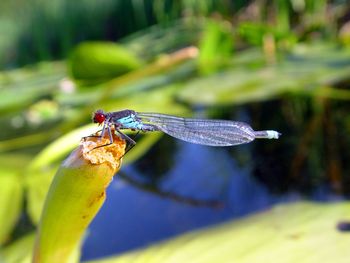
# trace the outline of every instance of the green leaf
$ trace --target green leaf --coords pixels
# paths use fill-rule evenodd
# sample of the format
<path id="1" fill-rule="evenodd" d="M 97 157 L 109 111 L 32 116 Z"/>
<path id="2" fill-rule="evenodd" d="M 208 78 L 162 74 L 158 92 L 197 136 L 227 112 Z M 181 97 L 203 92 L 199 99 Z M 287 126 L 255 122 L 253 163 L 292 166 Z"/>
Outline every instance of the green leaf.
<path id="1" fill-rule="evenodd" d="M 216 71 L 226 63 L 231 58 L 233 50 L 233 37 L 231 25 L 226 21 L 217 21 L 213 20 L 208 22 L 204 30 L 203 35 L 200 41 L 200 55 L 198 60 L 200 72 L 204 74 L 208 74 Z"/>
<path id="2" fill-rule="evenodd" d="M 205 77 L 193 79 L 187 83 L 183 89 L 177 93 L 178 98 L 190 104 L 209 105 L 243 103 L 267 100 L 291 92 L 313 95 L 317 96 L 317 92 L 310 92 L 317 89 L 321 86 L 333 84 L 347 79 L 350 73 L 350 52 L 345 49 L 341 49 L 327 45 L 315 45 L 310 46 L 298 45 L 293 52 L 274 65 L 268 66 L 259 65 L 260 60 L 257 56 L 257 66 L 254 66 L 254 62 L 240 66 L 234 63 L 235 66 L 223 72 Z M 241 60 L 239 57 L 250 51 L 245 51 L 236 59 Z"/>
<path id="3" fill-rule="evenodd" d="M 206 105 L 229 104 L 235 103 L 239 104 L 256 101 L 262 101 L 271 98 L 284 91 L 288 90 L 293 84 L 284 78 L 280 77 L 276 83 L 274 77 L 276 74 L 275 69 L 266 69 L 264 72 L 256 70 L 238 70 L 231 70 L 204 78 L 195 79 L 187 83 L 185 87 L 178 93 L 178 97 L 182 100 L 193 105 Z"/>
<path id="4" fill-rule="evenodd" d="M 58 167 L 51 167 L 44 170 L 37 170 L 35 174 L 35 172 L 28 172 L 25 180 L 26 194 L 26 198 L 28 203 L 26 208 L 29 216 L 32 222 L 36 225 L 40 222 L 40 216 L 42 211 L 47 193 L 53 177 Z"/>
<path id="5" fill-rule="evenodd" d="M 9 236 L 13 229 L 16 224 L 20 214 L 22 206 L 22 198 L 23 192 L 22 185 L 20 181 L 19 177 L 9 171 L 6 173 L 2 168 L 0 171 L 0 220 L 1 224 L 0 233 L 0 244 L 4 243 Z"/>
<path id="6" fill-rule="evenodd" d="M 79 45 L 72 54 L 69 61 L 70 73 L 73 78 L 85 84 L 95 84 L 106 81 L 124 74 L 130 71 L 137 69 L 142 65 L 142 61 L 127 49 L 124 47 L 115 43 L 110 42 L 86 42 Z"/>
<path id="7" fill-rule="evenodd" d="M 35 233 L 31 233 L 25 236 L 24 236 L 7 246 L 1 250 L 0 251 L 0 262 L 11 263 L 31 263 L 32 261 L 32 252 L 34 245 L 35 237 Z M 67 263 L 75 263 L 79 262 L 80 254 L 80 249 L 76 249 L 72 254 L 72 256 Z"/>
<path id="8" fill-rule="evenodd" d="M 32 258 L 32 250 L 33 248 L 35 235 L 33 233 L 27 235 L 12 243 L 1 251 L 0 252 L 0 262 L 13 263 L 30 263 Z"/>
<path id="9" fill-rule="evenodd" d="M 0 230 L 0 244 L 3 244 L 9 237 L 12 231 L 16 224 L 21 212 L 23 200 L 23 188 L 21 176 L 21 173 L 23 173 L 23 169 L 28 161 L 28 158 L 18 155 L 1 155 L 0 158 L 0 218 L 1 225 Z"/>

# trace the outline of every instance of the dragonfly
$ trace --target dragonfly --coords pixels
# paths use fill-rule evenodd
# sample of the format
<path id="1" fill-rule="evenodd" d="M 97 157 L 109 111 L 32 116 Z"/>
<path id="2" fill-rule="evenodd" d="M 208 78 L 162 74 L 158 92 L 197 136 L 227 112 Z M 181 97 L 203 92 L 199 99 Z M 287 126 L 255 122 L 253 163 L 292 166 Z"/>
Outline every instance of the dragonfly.
<path id="1" fill-rule="evenodd" d="M 282 133 L 272 130 L 254 131 L 249 124 L 242 122 L 227 120 L 206 119 L 186 118 L 170 115 L 158 113 L 153 113 L 137 112 L 133 110 L 126 109 L 126 110 L 111 112 L 105 112 L 102 110 L 98 110 L 93 113 L 93 122 L 103 126 L 100 137 L 104 136 L 107 131 L 110 143 L 98 147 L 106 146 L 113 143 L 112 128 L 125 140 L 130 144 L 129 150 L 137 143 L 120 130 L 129 129 L 133 131 L 151 132 L 158 131 L 164 132 L 172 137 L 188 142 L 202 145 L 213 146 L 232 146 L 251 142 L 256 139 L 278 139 Z"/>

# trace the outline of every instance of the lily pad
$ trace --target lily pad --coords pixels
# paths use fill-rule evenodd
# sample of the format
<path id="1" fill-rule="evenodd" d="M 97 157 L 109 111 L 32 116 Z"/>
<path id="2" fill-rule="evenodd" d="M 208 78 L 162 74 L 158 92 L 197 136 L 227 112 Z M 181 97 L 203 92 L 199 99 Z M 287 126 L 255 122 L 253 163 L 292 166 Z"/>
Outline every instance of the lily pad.
<path id="1" fill-rule="evenodd" d="M 268 211 L 250 216 L 239 220 L 226 223 L 206 229 L 189 233 L 150 247 L 127 253 L 120 256 L 85 262 L 89 263 L 96 263 L 149 262 L 155 263 L 160 262 L 186 262 L 207 263 L 216 262 L 225 263 L 238 262 L 242 263 L 267 262 L 281 262 L 285 263 L 304 262 L 311 263 L 328 262 L 347 263 L 349 259 L 350 234 L 337 231 L 337 223 L 341 220 L 350 220 L 349 210 L 350 202 L 325 204 L 317 203 L 301 202 L 298 203 L 279 205 Z"/>

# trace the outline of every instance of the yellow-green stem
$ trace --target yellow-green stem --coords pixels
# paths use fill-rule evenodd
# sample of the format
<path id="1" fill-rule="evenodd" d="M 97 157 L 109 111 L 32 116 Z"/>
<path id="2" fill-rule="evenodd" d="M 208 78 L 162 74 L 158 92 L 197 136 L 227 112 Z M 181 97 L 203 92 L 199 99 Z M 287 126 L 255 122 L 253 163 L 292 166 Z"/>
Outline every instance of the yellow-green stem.
<path id="1" fill-rule="evenodd" d="M 121 156 L 123 156 L 125 148 L 125 142 L 117 137 L 114 138 L 114 143 L 110 145 L 94 149 L 97 146 L 106 144 L 108 138 L 99 139 L 95 137 L 88 137 L 82 143 L 62 164 L 54 178 L 47 195 L 38 230 L 36 240 L 33 256 L 33 263 L 67 263 L 76 249 L 78 247 L 86 229 L 101 207 L 106 197 L 105 191 L 112 179 L 114 174 L 119 170 Z"/>

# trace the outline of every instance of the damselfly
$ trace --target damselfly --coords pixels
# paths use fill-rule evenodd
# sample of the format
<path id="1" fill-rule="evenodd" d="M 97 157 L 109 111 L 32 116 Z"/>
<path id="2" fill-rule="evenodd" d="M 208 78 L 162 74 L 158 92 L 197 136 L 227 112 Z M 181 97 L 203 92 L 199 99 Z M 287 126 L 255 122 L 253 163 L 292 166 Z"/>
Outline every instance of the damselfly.
<path id="1" fill-rule="evenodd" d="M 146 132 L 155 131 L 161 131 L 171 136 L 181 140 L 197 144 L 212 146 L 230 146 L 248 143 L 258 138 L 267 139 L 278 139 L 281 134 L 275 130 L 254 131 L 247 123 L 225 120 L 196 119 L 190 118 L 185 118 L 169 115 L 157 113 L 146 113 L 136 112 L 132 110 L 125 110 L 113 112 L 105 112 L 101 110 L 97 110 L 93 115 L 93 122 L 103 125 L 101 136 L 102 138 L 107 130 L 111 145 L 113 142 L 113 138 L 111 128 L 113 126 L 116 132 L 124 139 L 129 142 L 131 148 L 137 143 L 128 136 L 120 131 L 123 129 L 128 129 Z"/>

